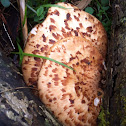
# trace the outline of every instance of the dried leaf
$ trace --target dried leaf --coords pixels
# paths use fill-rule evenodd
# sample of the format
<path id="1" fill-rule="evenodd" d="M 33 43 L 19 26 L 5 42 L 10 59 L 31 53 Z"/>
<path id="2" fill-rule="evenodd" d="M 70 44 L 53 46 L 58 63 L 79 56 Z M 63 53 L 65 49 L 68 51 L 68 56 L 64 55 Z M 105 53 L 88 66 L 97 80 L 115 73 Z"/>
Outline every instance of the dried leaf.
<path id="1" fill-rule="evenodd" d="M 84 0 L 80 1 L 80 2 L 77 6 L 78 8 L 83 10 L 84 8 L 88 6 L 88 4 L 92 1 L 90 0 Z"/>

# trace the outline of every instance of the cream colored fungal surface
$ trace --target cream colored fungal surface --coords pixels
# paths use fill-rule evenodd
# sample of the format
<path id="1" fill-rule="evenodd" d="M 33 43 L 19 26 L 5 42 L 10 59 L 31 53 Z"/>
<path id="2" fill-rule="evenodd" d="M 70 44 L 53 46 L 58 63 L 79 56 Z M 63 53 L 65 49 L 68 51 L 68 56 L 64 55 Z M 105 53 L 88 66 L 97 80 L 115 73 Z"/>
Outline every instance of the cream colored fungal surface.
<path id="1" fill-rule="evenodd" d="M 92 125 L 96 125 L 96 120 L 100 110 L 100 105 L 101 101 L 99 100 L 101 97 L 98 93 L 100 89 L 99 89 L 98 85 L 100 80 L 101 75 L 100 75 L 103 59 L 101 53 L 100 55 L 98 51 L 95 47 L 94 49 L 92 43 L 87 40 L 83 38 L 75 37 L 71 37 L 63 39 L 55 44 L 48 55 L 49 58 L 57 59 L 57 57 L 59 61 L 64 63 L 72 67 L 75 71 L 72 70 L 64 67 L 60 65 L 48 60 L 44 63 L 39 75 L 38 86 L 40 97 L 40 98 L 44 103 L 54 114 L 64 125 L 68 126 L 87 125 L 87 126 Z"/>
<path id="2" fill-rule="evenodd" d="M 68 3 L 61 3 L 63 2 L 57 4 L 67 8 L 72 8 L 70 9 L 64 9 L 55 7 L 51 7 L 48 11 L 47 17 L 46 18 L 44 22 L 36 25 L 31 31 L 28 37 L 26 45 L 24 51 L 26 53 L 30 53 L 43 56 L 46 56 L 52 46 L 58 42 L 60 40 L 67 37 L 76 37 L 74 36 L 85 38 L 90 41 L 93 45 L 93 46 L 97 48 L 102 55 L 105 59 L 106 51 L 107 38 L 105 30 L 102 25 L 100 21 L 93 16 L 87 13 Z M 26 85 L 31 85 L 36 87 L 39 73 L 42 66 L 42 64 L 43 60 L 37 58 L 25 56 L 23 59 L 22 69 L 25 82 L 28 84 Z"/>
<path id="3" fill-rule="evenodd" d="M 100 109 L 101 102 L 101 98 L 103 95 L 102 91 L 99 87 L 101 78 L 101 74 L 104 69 L 104 65 L 103 63 L 105 60 L 106 54 L 107 36 L 104 28 L 99 20 L 93 16 L 87 13 L 68 3 L 62 2 L 57 4 L 69 9 L 65 9 L 54 7 L 49 8 L 47 16 L 43 23 L 37 24 L 32 30 L 29 34 L 26 45 L 24 51 L 26 53 L 30 53 L 42 56 L 46 56 L 53 59 L 63 63 L 73 68 L 74 70 L 69 69 L 56 63 L 51 61 L 33 57 L 25 56 L 23 59 L 22 68 L 24 79 L 27 85 L 31 85 L 38 88 L 40 98 L 45 105 L 49 108 L 63 125 L 68 126 L 93 126 L 97 125 L 96 122 Z"/>

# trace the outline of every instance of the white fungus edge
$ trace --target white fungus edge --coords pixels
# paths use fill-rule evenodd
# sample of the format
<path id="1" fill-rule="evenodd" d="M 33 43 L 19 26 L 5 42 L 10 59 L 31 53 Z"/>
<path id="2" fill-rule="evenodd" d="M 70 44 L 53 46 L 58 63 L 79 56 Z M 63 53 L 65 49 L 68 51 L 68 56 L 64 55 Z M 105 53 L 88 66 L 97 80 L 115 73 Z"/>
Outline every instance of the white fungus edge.
<path id="1" fill-rule="evenodd" d="M 36 35 L 37 33 L 37 28 L 35 26 L 31 31 L 30 33 Z"/>
<path id="2" fill-rule="evenodd" d="M 97 97 L 94 99 L 94 105 L 97 106 L 98 106 L 98 105 L 100 101 Z"/>

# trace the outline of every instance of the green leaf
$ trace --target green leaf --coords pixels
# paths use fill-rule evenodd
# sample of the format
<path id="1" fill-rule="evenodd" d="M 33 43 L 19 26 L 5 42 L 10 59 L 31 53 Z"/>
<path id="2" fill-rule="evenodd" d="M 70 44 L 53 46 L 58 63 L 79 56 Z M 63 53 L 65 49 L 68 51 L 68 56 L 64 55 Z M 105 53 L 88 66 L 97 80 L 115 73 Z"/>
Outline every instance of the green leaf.
<path id="1" fill-rule="evenodd" d="M 28 9 L 27 11 L 27 18 L 34 18 L 36 14 L 31 12 L 31 9 L 30 12 Z"/>
<path id="2" fill-rule="evenodd" d="M 10 1 L 8 0 L 1 0 L 1 4 L 5 7 L 9 7 L 10 5 Z"/>
<path id="3" fill-rule="evenodd" d="M 105 12 L 104 10 L 99 10 L 99 12 L 102 16 Z"/>
<path id="4" fill-rule="evenodd" d="M 34 18 L 34 22 L 39 22 L 39 17 L 36 15 Z"/>
<path id="5" fill-rule="evenodd" d="M 110 27 L 111 25 L 111 21 L 110 20 L 106 22 L 104 21 L 101 23 L 106 27 Z"/>
<path id="6" fill-rule="evenodd" d="M 100 4 L 98 0 L 96 0 L 97 4 L 99 5 L 101 9 L 104 13 L 105 17 L 106 15 L 107 20 L 109 20 L 109 18 L 106 12 L 105 13 L 105 9 L 104 11 L 103 8 L 101 4 Z M 99 9 L 99 11 L 100 11 L 100 10 Z"/>
<path id="7" fill-rule="evenodd" d="M 106 11 L 111 7 L 108 6 L 106 7 L 102 7 L 103 10 Z"/>
<path id="8" fill-rule="evenodd" d="M 43 13 L 44 9 L 41 5 L 37 10 L 37 16 L 41 16 Z"/>
<path id="9" fill-rule="evenodd" d="M 98 11 L 101 9 L 99 4 L 97 4 L 97 7 Z"/>
<path id="10" fill-rule="evenodd" d="M 101 2 L 102 6 L 106 6 L 109 5 L 109 0 L 101 0 Z"/>
<path id="11" fill-rule="evenodd" d="M 84 10 L 88 13 L 93 14 L 94 13 L 94 9 L 92 7 L 88 7 Z"/>
<path id="12" fill-rule="evenodd" d="M 99 16 L 98 17 L 101 22 L 102 18 L 102 14 L 99 13 L 95 15 Z"/>
<path id="13" fill-rule="evenodd" d="M 44 19 L 44 15 L 43 13 L 40 17 L 39 15 L 39 20 L 40 20 Z"/>

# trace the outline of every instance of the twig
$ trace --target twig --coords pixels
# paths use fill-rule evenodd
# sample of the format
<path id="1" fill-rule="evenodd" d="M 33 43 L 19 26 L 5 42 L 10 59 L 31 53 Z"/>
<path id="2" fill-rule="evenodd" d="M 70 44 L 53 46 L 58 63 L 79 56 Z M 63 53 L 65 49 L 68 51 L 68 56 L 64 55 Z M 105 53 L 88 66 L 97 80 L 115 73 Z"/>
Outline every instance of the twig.
<path id="1" fill-rule="evenodd" d="M 22 25 L 23 39 L 23 40 L 25 44 L 28 34 L 27 22 L 27 18 L 25 19 L 25 0 L 18 0 L 20 8 L 21 24 Z M 25 22 L 23 21 L 25 20 Z M 24 24 L 23 25 L 23 23 L 24 23 Z"/>
<path id="2" fill-rule="evenodd" d="M 6 28 L 4 23 L 3 22 L 3 26 L 6 33 L 10 41 L 13 48 L 14 50 L 15 48 L 15 47 L 9 34 Z"/>
<path id="3" fill-rule="evenodd" d="M 36 14 L 37 14 L 37 11 L 35 10 L 27 4 L 26 4 L 28 8 Z"/>
<path id="4" fill-rule="evenodd" d="M 18 88 L 8 89 L 0 92 L 0 94 L 10 91 L 21 89 L 33 89 L 38 91 L 38 89 L 37 88 L 29 87 L 16 87 Z"/>
<path id="5" fill-rule="evenodd" d="M 80 1 L 80 2 L 77 6 L 78 8 L 84 10 L 82 9 L 86 8 L 91 1 L 92 0 L 84 0 Z"/>
<path id="6" fill-rule="evenodd" d="M 17 8 L 13 5 L 14 4 L 10 2 L 11 6 L 18 12 L 19 12 Z"/>
<path id="7" fill-rule="evenodd" d="M 12 40 L 14 39 L 10 37 L 12 37 L 12 34 L 8 24 L 3 14 L 2 13 L 1 9 L 0 11 L 0 18 L 2 19 L 3 23 L 3 27 L 10 41 L 13 48 L 14 50 L 15 48 Z M 7 25 L 7 29 L 6 27 Z M 5 25 L 6 25 L 6 26 L 5 27 Z"/>

